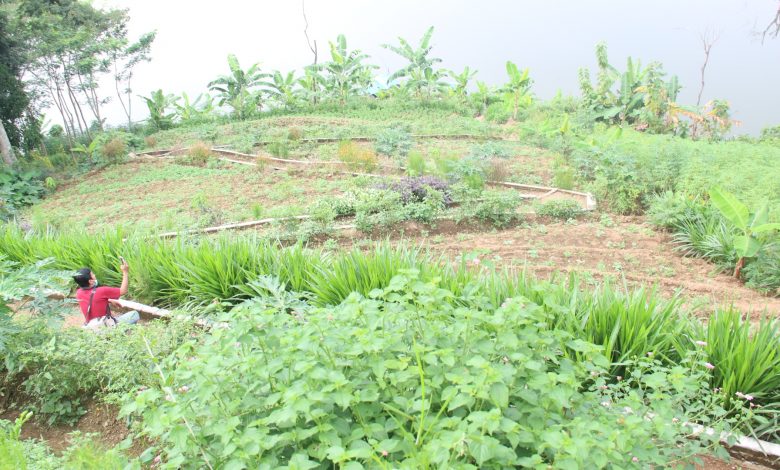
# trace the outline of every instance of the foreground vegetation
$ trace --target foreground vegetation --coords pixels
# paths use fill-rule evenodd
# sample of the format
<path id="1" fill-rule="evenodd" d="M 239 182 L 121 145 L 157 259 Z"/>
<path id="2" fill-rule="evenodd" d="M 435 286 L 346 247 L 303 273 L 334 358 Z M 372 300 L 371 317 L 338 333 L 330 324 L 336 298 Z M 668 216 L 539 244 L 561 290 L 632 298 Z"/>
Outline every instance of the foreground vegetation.
<path id="1" fill-rule="evenodd" d="M 156 304 L 201 306 L 197 311 L 231 324 L 227 339 L 220 334 L 202 338 L 207 344 L 219 338 L 219 347 L 228 347 L 244 340 L 249 348 L 260 347 L 254 340 L 241 339 L 241 312 L 254 311 L 245 327 L 256 328 L 263 317 L 272 324 L 259 330 L 269 333 L 275 322 L 300 322 L 299 327 L 314 328 L 318 321 L 331 322 L 343 330 L 351 315 L 396 311 L 389 305 L 369 307 L 379 300 L 410 309 L 408 321 L 422 332 L 437 330 L 421 327 L 427 322 L 441 321 L 464 327 L 460 308 L 481 315 L 497 315 L 509 322 L 501 306 L 509 299 L 520 299 L 517 307 L 544 331 L 601 346 L 598 351 L 605 359 L 597 361 L 609 383 L 621 383 L 616 377 L 628 378 L 643 367 L 658 368 L 691 367 L 707 375 L 695 382 L 707 390 L 718 390 L 706 403 L 728 410 L 733 417 L 749 412 L 747 424 L 759 435 L 770 436 L 777 431 L 777 404 L 780 399 L 777 322 L 763 322 L 755 331 L 735 312 L 718 312 L 704 325 L 688 318 L 676 299 L 662 300 L 653 292 L 622 293 L 608 285 L 590 293 L 579 288 L 576 277 L 550 282 L 537 281 L 521 274 L 472 270 L 464 263 L 453 267 L 414 249 L 398 250 L 380 246 L 370 252 L 331 253 L 295 247 L 282 248 L 252 237 L 227 237 L 169 242 L 131 237 L 124 241 L 121 232 L 100 237 L 80 235 L 23 239 L 16 229 L 6 229 L 0 248 L 3 255 L 27 264 L 53 256 L 52 267 L 91 265 L 99 278 L 108 283 L 116 282 L 114 268 L 119 252 L 133 265 L 134 296 Z M 29 336 L 15 336 L 29 346 L 19 359 L 16 370 L 36 371 L 25 380 L 25 391 L 47 402 L 75 401 L 63 407 L 38 405 L 38 410 L 59 419 L 77 416 L 83 387 L 105 387 L 107 383 L 129 392 L 141 385 L 150 387 L 156 383 L 158 371 L 148 365 L 129 365 L 135 372 L 120 370 L 117 377 L 106 377 L 99 367 L 74 366 L 95 379 L 67 381 L 62 377 L 50 382 L 49 367 L 68 372 L 70 361 L 78 361 L 84 348 L 102 348 L 100 342 L 76 340 L 82 332 L 53 333 L 75 337 L 55 343 L 59 352 L 53 356 L 47 334 L 31 342 Z M 188 357 L 203 357 L 213 374 L 227 368 L 211 364 L 223 355 L 197 353 L 192 348 L 203 347 L 199 339 L 182 353 Z M 132 356 L 143 362 L 152 359 L 143 353 L 150 335 L 140 334 L 124 348 L 136 348 Z M 579 344 L 565 341 L 560 353 L 579 364 L 587 359 Z M 155 335 L 166 351 L 174 347 L 167 339 L 177 330 Z M 164 371 L 164 394 L 176 389 Z M 335 332 L 326 334 L 320 325 L 321 337 L 340 338 Z M 280 343 L 267 346 L 280 355 Z M 187 369 L 178 363 L 170 369 L 182 372 Z M 72 359 L 62 351 L 81 351 Z M 175 385 L 193 387 L 188 378 Z M 185 450 L 169 448 L 172 456 Z M 435 304 L 440 314 L 427 311 Z M 414 340 L 424 345 L 425 334 Z M 62 383 L 73 383 L 70 392 Z M 640 359 L 652 364 L 633 364 Z M 42 351 L 30 346 L 38 342 Z M 23 351 L 17 345 L 9 351 Z"/>
<path id="2" fill-rule="evenodd" d="M 759 138 L 730 138 L 729 104 L 721 99 L 692 107 L 676 102 L 681 85 L 658 64 L 628 60 L 624 70 L 610 63 L 605 44 L 596 47 L 597 71 L 579 71 L 580 95 L 541 102 L 533 97 L 531 71 L 506 61 L 506 82 L 496 87 L 474 80 L 476 70 L 444 71 L 431 50 L 433 27 L 418 41 L 384 45 L 406 61 L 385 84 L 376 84 L 369 58 L 338 36 L 324 61 L 289 73 L 242 67 L 237 57 L 228 56 L 228 73 L 215 78 L 196 99 L 158 90 L 143 98 L 150 116 L 144 124 L 133 124 L 128 103 L 126 127 L 111 129 L 102 120 L 98 78 L 113 66 L 118 100 L 129 99 L 133 68 L 148 57 L 154 33 L 129 41 L 126 32 L 127 12 L 99 10 L 83 2 L 63 1 L 54 9 L 33 0 L 24 0 L 0 11 L 1 49 L 10 58 L 11 116 L 2 115 L 19 158 L 1 141 L 0 229 L 0 392 L 3 408 L 32 411 L 36 420 L 52 425 L 78 422 L 93 396 L 116 407 L 149 447 L 140 456 L 102 447 L 79 437 L 62 456 L 53 456 L 42 443 L 20 439 L 26 411 L 13 423 L 0 421 L 0 468 L 138 468 L 143 465 L 165 468 L 431 468 L 549 468 L 687 466 L 703 454 L 724 454 L 717 436 L 747 434 L 776 441 L 780 431 L 780 345 L 777 319 L 749 322 L 734 310 L 715 307 L 705 322 L 690 317 L 679 297 L 666 298 L 649 289 L 627 290 L 606 283 L 593 289 L 575 275 L 540 281 L 523 272 L 499 271 L 464 258 L 455 264 L 416 248 L 381 245 L 341 251 L 327 241 L 320 250 L 304 243 L 329 236 L 338 218 L 350 217 L 359 232 L 374 233 L 410 220 L 429 228 L 442 215 L 499 228 L 519 222 L 527 208 L 514 191 L 491 190 L 489 181 L 511 181 L 593 192 L 606 222 L 612 214 L 645 215 L 687 255 L 704 258 L 770 296 L 780 294 L 780 153 L 778 128 L 766 129 Z M 74 303 L 54 298 L 70 293 L 69 271 L 89 265 L 103 284 L 118 284 L 120 255 L 132 265 L 132 298 L 204 319 L 212 328 L 196 328 L 190 320 L 152 323 L 95 336 L 57 324 Z M 161 240 L 154 233 L 250 219 L 291 216 L 310 217 L 261 235 Z M 53 93 L 64 122 L 43 135 L 25 86 L 70 90 L 69 99 Z M 352 172 L 384 174 L 352 177 L 331 171 L 268 171 L 268 156 L 341 164 Z M 537 215 L 574 224 L 582 208 L 570 200 L 532 205 Z M 232 167 L 215 157 L 214 145 L 240 151 L 255 168 Z M 160 149 L 174 152 L 170 164 L 129 162 L 131 153 Z M 35 83 L 23 83 L 20 70 L 34 70 Z M 696 432 L 697 424 L 714 428 L 713 434 Z"/>

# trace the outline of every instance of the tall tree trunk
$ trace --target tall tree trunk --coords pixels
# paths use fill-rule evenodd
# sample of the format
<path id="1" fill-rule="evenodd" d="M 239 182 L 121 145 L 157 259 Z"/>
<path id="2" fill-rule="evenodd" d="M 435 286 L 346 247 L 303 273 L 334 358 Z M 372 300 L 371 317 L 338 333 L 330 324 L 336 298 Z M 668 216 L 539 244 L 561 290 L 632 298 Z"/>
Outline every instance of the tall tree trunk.
<path id="1" fill-rule="evenodd" d="M 3 124 L 0 120 L 0 153 L 2 157 L 5 164 L 10 166 L 16 163 L 16 157 L 12 148 L 8 137 Z"/>

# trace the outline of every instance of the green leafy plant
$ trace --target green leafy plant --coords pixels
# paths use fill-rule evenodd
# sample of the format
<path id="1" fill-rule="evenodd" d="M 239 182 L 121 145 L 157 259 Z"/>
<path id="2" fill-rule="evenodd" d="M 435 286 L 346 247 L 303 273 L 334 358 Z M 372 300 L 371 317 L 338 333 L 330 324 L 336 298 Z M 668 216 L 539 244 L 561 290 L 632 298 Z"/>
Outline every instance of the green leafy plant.
<path id="1" fill-rule="evenodd" d="M 504 86 L 501 91 L 505 94 L 505 100 L 511 112 L 511 116 L 513 120 L 517 120 L 519 108 L 530 105 L 531 100 L 528 91 L 532 82 L 529 76 L 529 68 L 521 70 L 512 61 L 506 61 L 506 70 L 509 77 L 509 81 Z"/>
<path id="2" fill-rule="evenodd" d="M 181 104 L 177 101 L 172 104 L 176 110 L 176 114 L 182 124 L 191 124 L 206 121 L 211 118 L 214 108 L 212 96 L 207 93 L 198 95 L 192 102 L 186 92 L 181 94 Z M 147 142 L 148 147 L 155 147 L 151 145 Z"/>
<path id="3" fill-rule="evenodd" d="M 424 158 L 421 152 L 417 151 L 410 151 L 407 158 L 406 170 L 407 174 L 412 177 L 424 175 L 426 170 L 426 163 Z"/>
<path id="4" fill-rule="evenodd" d="M 352 96 L 356 96 L 365 91 L 372 82 L 372 71 L 379 67 L 362 63 L 370 57 L 359 50 L 348 50 L 346 38 L 343 34 L 338 36 L 335 42 L 330 42 L 330 60 L 318 66 L 317 70 L 325 74 L 323 84 L 328 94 L 337 100 L 342 107 L 346 105 L 347 100 Z"/>
<path id="5" fill-rule="evenodd" d="M 287 158 L 289 155 L 289 146 L 286 140 L 277 140 L 268 144 L 268 149 L 271 154 L 272 155 L 279 158 Z"/>
<path id="6" fill-rule="evenodd" d="M 360 171 L 370 173 L 374 171 L 378 166 L 378 160 L 376 154 L 368 148 L 364 147 L 353 141 L 345 140 L 339 143 L 337 151 L 337 155 L 340 161 L 344 162 L 351 171 Z"/>
<path id="7" fill-rule="evenodd" d="M 512 151 L 504 144 L 497 142 L 486 142 L 472 146 L 468 155 L 478 159 L 488 160 L 492 158 L 509 159 L 512 155 Z"/>
<path id="8" fill-rule="evenodd" d="M 581 205 L 576 201 L 565 199 L 561 199 L 557 200 L 552 200 L 535 205 L 535 213 L 540 216 L 564 220 L 573 219 L 581 215 L 583 212 Z"/>
<path id="9" fill-rule="evenodd" d="M 262 95 L 258 87 L 267 85 L 266 79 L 270 76 L 261 72 L 259 63 L 254 64 L 246 70 L 242 69 L 236 56 L 230 53 L 227 59 L 231 74 L 221 76 L 209 83 L 209 90 L 217 92 L 219 106 L 228 105 L 233 111 L 233 115 L 238 119 L 242 120 L 257 114 L 262 104 Z"/>
<path id="10" fill-rule="evenodd" d="M 780 223 L 771 223 L 767 222 L 768 215 L 766 203 L 755 212 L 751 213 L 749 209 L 732 194 L 720 188 L 714 188 L 709 191 L 710 199 L 713 204 L 730 223 L 739 231 L 739 235 L 734 237 L 734 247 L 739 257 L 733 274 L 735 278 L 739 278 L 746 259 L 755 257 L 761 249 L 764 243 L 761 234 L 773 231 L 780 230 Z"/>
<path id="11" fill-rule="evenodd" d="M 516 212 L 521 200 L 519 196 L 513 191 L 484 191 L 478 198 L 472 199 L 468 199 L 462 202 L 460 218 L 474 217 L 479 220 L 486 221 L 499 228 L 505 227 L 511 223 L 520 219 L 521 215 Z"/>
<path id="12" fill-rule="evenodd" d="M 434 28 L 431 26 L 425 33 L 416 48 L 412 47 L 406 40 L 400 37 L 398 46 L 384 44 L 383 47 L 389 49 L 408 61 L 408 65 L 390 75 L 388 79 L 388 84 L 396 80 L 404 80 L 403 87 L 410 90 L 418 100 L 422 98 L 430 99 L 433 95 L 448 87 L 443 80 L 446 72 L 442 69 L 436 69 L 434 64 L 441 63 L 441 58 L 429 57 L 432 47 L 430 43 Z"/>
<path id="13" fill-rule="evenodd" d="M 35 203 L 39 201 L 45 191 L 40 176 L 37 172 L 30 171 L 22 172 L 3 169 L 0 172 L 0 219 L 5 219 L 16 213 L 17 210 Z"/>
<path id="14" fill-rule="evenodd" d="M 139 416 L 146 424 L 141 432 L 159 444 L 162 468 L 194 468 L 203 462 L 216 469 L 228 465 L 313 467 L 322 464 L 348 466 L 474 466 L 496 468 L 550 465 L 559 467 L 662 466 L 718 447 L 719 432 L 733 423 L 723 418 L 713 421 L 715 436 L 690 439 L 690 424 L 710 412 L 718 416 L 718 408 L 710 404 L 706 370 L 694 358 L 674 368 L 643 359 L 632 363 L 632 375 L 623 383 L 613 384 L 603 367 L 608 364 L 596 346 L 560 330 L 546 329 L 548 315 L 521 297 L 508 300 L 501 308 L 482 310 L 459 306 L 455 295 L 433 281 L 424 281 L 415 269 L 393 277 L 385 287 L 372 290 L 368 298 L 353 293 L 339 307 L 323 309 L 298 306 L 295 315 L 273 306 L 273 299 L 245 304 L 230 311 L 231 328 L 216 330 L 201 341 L 188 343 L 160 365 L 158 384 L 142 392 L 122 408 L 125 415 Z M 576 362 L 563 353 L 574 349 L 580 356 Z"/>
<path id="15" fill-rule="evenodd" d="M 393 157 L 401 161 L 405 160 L 413 143 L 411 136 L 406 130 L 396 127 L 385 129 L 377 134 L 375 142 L 375 149 L 377 153 Z"/>
<path id="16" fill-rule="evenodd" d="M 172 94 L 164 94 L 162 90 L 158 89 L 152 93 L 149 97 L 140 96 L 146 104 L 149 112 L 149 120 L 152 127 L 157 130 L 164 130 L 173 127 L 173 121 L 176 113 L 168 110 L 173 110 L 179 98 Z"/>

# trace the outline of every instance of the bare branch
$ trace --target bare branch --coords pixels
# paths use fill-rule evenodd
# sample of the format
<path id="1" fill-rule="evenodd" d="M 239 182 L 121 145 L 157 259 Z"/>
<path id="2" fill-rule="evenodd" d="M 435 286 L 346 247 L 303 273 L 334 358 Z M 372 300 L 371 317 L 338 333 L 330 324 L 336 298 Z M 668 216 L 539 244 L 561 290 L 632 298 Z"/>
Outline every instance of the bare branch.
<path id="1" fill-rule="evenodd" d="M 762 33 L 762 45 L 768 35 L 773 38 L 777 38 L 780 34 L 780 5 L 779 3 L 777 13 L 776 11 L 775 16 L 772 20 L 767 26 Z"/>
<path id="2" fill-rule="evenodd" d="M 701 82 L 696 104 L 697 107 L 700 106 L 703 92 L 705 85 L 705 73 L 708 63 L 712 47 L 719 40 L 719 34 L 704 32 L 700 37 L 704 53 L 704 61 L 701 67 Z"/>
<path id="3" fill-rule="evenodd" d="M 309 37 L 307 32 L 308 28 L 308 21 L 306 16 L 305 7 L 305 0 L 302 0 L 302 8 L 303 18 L 305 23 L 304 34 L 306 38 L 307 43 L 314 56 L 314 65 L 317 65 L 318 58 L 317 45 L 316 39 L 313 42 L 313 47 L 312 42 Z"/>

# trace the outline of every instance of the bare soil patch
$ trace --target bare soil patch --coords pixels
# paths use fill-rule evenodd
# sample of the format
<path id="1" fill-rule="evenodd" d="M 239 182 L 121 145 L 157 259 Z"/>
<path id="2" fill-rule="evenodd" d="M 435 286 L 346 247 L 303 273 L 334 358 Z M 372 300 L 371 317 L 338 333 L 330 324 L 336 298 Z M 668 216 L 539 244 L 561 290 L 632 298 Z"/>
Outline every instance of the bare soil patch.
<path id="1" fill-rule="evenodd" d="M 682 257 L 676 249 L 669 235 L 655 231 L 639 217 L 614 217 L 614 226 L 606 227 L 596 222 L 569 224 L 559 222 L 517 227 L 507 230 L 476 234 L 465 234 L 440 240 L 430 236 L 417 238 L 435 250 L 454 256 L 476 251 L 499 265 L 526 269 L 540 277 L 547 277 L 557 272 L 576 272 L 596 281 L 610 280 L 635 286 L 657 285 L 663 294 L 671 295 L 678 291 L 698 313 L 708 314 L 718 307 L 732 306 L 756 320 L 764 311 L 773 316 L 780 316 L 780 299 L 766 296 L 747 287 L 726 273 L 720 273 L 714 265 L 702 259 Z"/>
<path id="2" fill-rule="evenodd" d="M 21 438 L 42 440 L 58 455 L 71 445 L 71 433 L 78 431 L 83 434 L 96 434 L 98 442 L 107 449 L 115 447 L 129 435 L 129 430 L 124 421 L 118 418 L 118 407 L 94 401 L 87 404 L 87 411 L 79 420 L 75 426 L 60 425 L 48 426 L 33 419 L 25 423 L 22 429 Z M 133 445 L 126 453 L 131 456 L 139 456 L 149 444 L 141 441 L 135 441 Z M 15 410 L 3 413 L 0 418 L 12 421 L 21 413 Z"/>
<path id="3" fill-rule="evenodd" d="M 382 239 L 389 236 L 396 241 L 403 241 L 427 247 L 454 260 L 468 254 L 496 266 L 527 270 L 540 278 L 549 278 L 557 274 L 576 272 L 587 282 L 594 285 L 607 281 L 619 286 L 625 285 L 629 287 L 656 286 L 663 295 L 669 297 L 679 292 L 686 303 L 698 316 L 706 317 L 716 309 L 732 306 L 757 321 L 763 314 L 780 318 L 780 298 L 767 296 L 746 286 L 726 273 L 719 272 L 716 266 L 703 259 L 683 257 L 676 249 L 669 235 L 655 230 L 640 217 L 623 217 L 613 216 L 613 223 L 603 224 L 592 219 L 580 221 L 574 224 L 536 219 L 522 225 L 502 230 L 491 229 L 484 224 L 471 222 L 459 224 L 452 221 L 442 221 L 431 227 L 413 223 L 402 224 L 390 234 L 376 234 L 367 238 Z M 355 230 L 341 233 L 338 239 L 342 246 L 352 246 L 357 239 L 367 237 Z"/>

